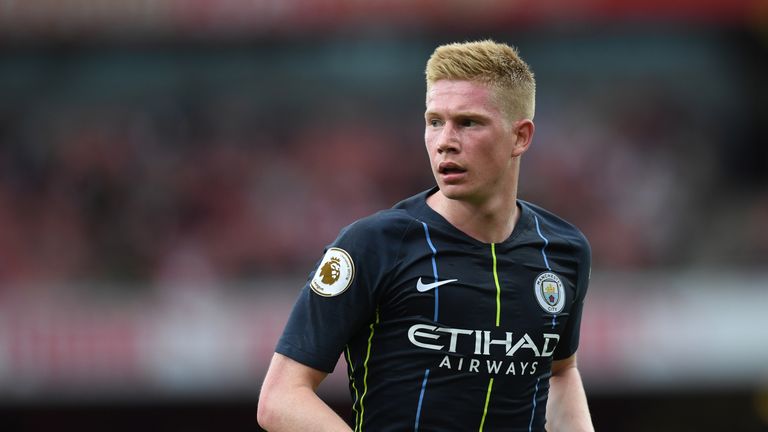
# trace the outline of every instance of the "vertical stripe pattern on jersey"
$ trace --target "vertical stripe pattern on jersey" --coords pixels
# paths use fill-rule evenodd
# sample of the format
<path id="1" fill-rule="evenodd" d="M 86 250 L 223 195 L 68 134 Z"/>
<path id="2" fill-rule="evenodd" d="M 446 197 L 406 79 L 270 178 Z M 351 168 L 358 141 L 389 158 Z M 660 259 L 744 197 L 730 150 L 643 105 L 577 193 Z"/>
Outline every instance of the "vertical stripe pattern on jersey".
<path id="1" fill-rule="evenodd" d="M 496 293 L 496 310 L 495 323 L 496 327 L 500 326 L 501 303 L 500 297 L 501 289 L 498 274 L 497 260 L 495 243 L 491 243 L 492 269 L 493 276 Z M 482 432 L 486 418 L 493 385 L 494 379 L 490 378 L 487 390 L 486 398 L 480 425 L 479 431 Z"/>
<path id="2" fill-rule="evenodd" d="M 368 387 L 367 384 L 367 378 L 369 369 L 368 364 L 371 352 L 372 340 L 374 335 L 375 327 L 379 322 L 379 312 L 377 308 L 375 318 L 375 322 L 370 324 L 370 332 L 368 340 L 366 355 L 363 365 L 364 369 L 363 380 L 363 393 L 360 399 L 360 420 L 359 425 L 356 424 L 355 432 L 362 432 L 365 411 L 364 402 Z"/>
<path id="3" fill-rule="evenodd" d="M 491 243 L 491 249 L 493 264 L 493 275 L 495 284 L 496 292 L 496 322 L 495 320 L 496 327 L 500 327 L 500 313 L 501 309 L 500 302 L 500 286 L 497 269 L 497 259 L 495 251 L 495 243 Z"/>
<path id="4" fill-rule="evenodd" d="M 529 424 L 529 432 L 532 432 L 532 427 L 535 415 L 536 408 L 537 404 L 537 396 L 539 384 L 540 377 L 538 377 L 536 382 L 535 389 L 533 397 L 532 406 L 533 406 L 532 410 L 531 417 Z"/>
<path id="5" fill-rule="evenodd" d="M 538 235 L 544 242 L 544 243 L 541 249 L 541 253 L 547 270 L 551 271 L 552 270 L 549 264 L 548 259 L 546 253 L 546 248 L 550 242 L 548 240 L 542 233 L 539 222 L 538 217 L 534 215 L 534 218 Z M 536 410 L 537 404 L 537 396 L 539 385 L 540 377 L 538 377 L 536 383 L 532 403 L 532 407 L 531 418 L 529 424 L 529 432 L 531 432 Z M 557 315 L 555 314 L 552 319 L 552 328 L 556 327 L 556 321 Z"/>
<path id="6" fill-rule="evenodd" d="M 545 250 L 549 242 L 547 238 L 543 235 L 541 231 L 539 222 L 538 217 L 534 215 L 534 218 L 538 235 L 545 242 L 541 249 L 541 252 L 546 268 L 551 271 L 551 270 Z"/>
<path id="7" fill-rule="evenodd" d="M 348 344 L 346 347 L 346 356 L 350 371 L 349 372 L 349 378 L 350 382 L 355 394 L 355 396 L 352 407 L 355 414 L 355 430 L 357 430 L 359 422 L 359 417 L 360 413 L 357 407 L 359 400 L 359 394 L 355 384 L 354 369 Z"/>
<path id="8" fill-rule="evenodd" d="M 431 369 L 426 369 L 422 383 L 421 389 L 419 397 L 415 421 L 414 426 L 414 431 L 416 432 L 418 431 L 421 412 L 422 404 L 428 378 Z"/>
<path id="9" fill-rule="evenodd" d="M 551 271 L 552 270 L 549 264 L 545 249 L 548 245 L 549 242 L 547 238 L 542 234 L 539 223 L 538 219 L 534 214 L 534 218 L 536 225 L 537 232 L 540 238 L 544 241 L 544 245 L 542 247 L 541 251 L 544 261 L 545 267 L 546 265 L 547 270 Z M 554 314 L 552 320 L 552 328 L 554 329 L 556 325 L 557 321 L 556 322 L 557 314 Z"/>
<path id="10" fill-rule="evenodd" d="M 430 236 L 428 227 L 426 223 L 422 222 L 425 233 L 426 240 L 432 254 L 431 259 L 433 274 L 434 282 L 438 282 L 438 274 L 436 261 L 436 257 L 437 251 L 432 242 Z M 434 316 L 433 320 L 436 322 L 438 321 L 438 317 L 439 305 L 438 301 L 439 287 L 435 287 L 434 290 L 434 296 L 435 300 L 434 309 Z"/>
<path id="11" fill-rule="evenodd" d="M 482 432 L 483 430 L 484 425 L 486 417 L 491 394 L 494 380 L 493 378 L 490 378 L 487 391 L 485 403 L 482 417 L 479 429 L 479 432 Z"/>
<path id="12" fill-rule="evenodd" d="M 426 369 L 423 378 L 419 396 L 414 425 L 414 431 L 418 432 L 421 413 L 423 402 L 429 375 L 431 369 Z M 438 282 L 438 273 L 436 259 L 437 251 L 431 239 L 427 223 L 421 222 L 423 226 L 427 244 L 431 252 L 431 260 L 434 282 Z M 439 286 L 434 289 L 434 313 L 433 320 L 437 323 L 439 314 Z"/>

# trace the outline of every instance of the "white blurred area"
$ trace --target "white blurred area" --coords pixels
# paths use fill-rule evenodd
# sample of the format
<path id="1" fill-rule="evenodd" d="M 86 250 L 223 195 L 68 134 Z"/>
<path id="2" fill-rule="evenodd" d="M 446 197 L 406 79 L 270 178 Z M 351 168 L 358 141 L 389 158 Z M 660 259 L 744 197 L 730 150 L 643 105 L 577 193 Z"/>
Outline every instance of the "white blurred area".
<path id="1" fill-rule="evenodd" d="M 65 299 L 7 299 L 0 308 L 0 397 L 20 402 L 41 397 L 56 399 L 70 397 L 109 399 L 154 398 L 224 395 L 252 396 L 256 393 L 297 292 L 297 279 L 253 280 L 258 292 L 229 287 L 230 294 L 221 295 L 221 287 L 199 287 L 193 295 L 182 294 L 173 298 L 146 297 L 136 301 L 98 300 L 82 296 Z M 590 392 L 607 394 L 692 389 L 699 391 L 725 391 L 768 388 L 768 314 L 768 274 L 719 272 L 711 274 L 660 273 L 656 274 L 595 273 L 583 321 L 579 360 L 581 370 Z M 331 378 L 321 387 L 324 395 L 331 398 L 347 399 L 346 366 L 342 360 Z"/>

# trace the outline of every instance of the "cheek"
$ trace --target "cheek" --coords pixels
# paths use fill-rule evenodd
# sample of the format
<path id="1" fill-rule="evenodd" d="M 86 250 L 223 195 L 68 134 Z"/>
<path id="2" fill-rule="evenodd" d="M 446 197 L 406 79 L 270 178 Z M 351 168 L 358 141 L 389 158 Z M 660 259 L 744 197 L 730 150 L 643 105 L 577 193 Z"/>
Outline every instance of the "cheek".
<path id="1" fill-rule="evenodd" d="M 508 154 L 502 149 L 495 145 L 488 148 L 484 151 L 480 151 L 475 154 L 476 159 L 482 166 L 487 168 L 485 173 L 491 175 L 495 175 L 507 165 L 510 158 Z"/>
<path id="2" fill-rule="evenodd" d="M 435 136 L 434 132 L 427 130 L 425 130 L 424 137 L 425 147 L 429 154 L 432 154 L 435 150 L 436 146 L 434 145 L 435 141 Z"/>
<path id="3" fill-rule="evenodd" d="M 424 133 L 424 140 L 427 144 L 428 146 L 430 142 L 434 140 L 434 131 L 430 130 L 430 128 L 425 128 Z"/>

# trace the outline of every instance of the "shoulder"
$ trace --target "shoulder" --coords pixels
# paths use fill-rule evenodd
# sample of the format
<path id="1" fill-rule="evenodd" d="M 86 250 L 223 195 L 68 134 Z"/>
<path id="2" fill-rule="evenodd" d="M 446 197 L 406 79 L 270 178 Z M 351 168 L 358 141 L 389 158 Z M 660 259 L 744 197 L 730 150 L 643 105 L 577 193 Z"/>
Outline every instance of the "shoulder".
<path id="1" fill-rule="evenodd" d="M 321 260 L 321 264 L 317 271 L 315 278 L 323 276 L 322 271 L 325 264 L 334 260 L 338 263 L 347 262 L 346 267 L 350 276 L 355 274 L 354 268 L 363 269 L 355 278 L 357 285 L 367 287 L 372 291 L 381 286 L 381 282 L 396 264 L 403 248 L 404 239 L 409 229 L 413 224 L 413 219 L 404 211 L 395 209 L 382 211 L 358 220 L 342 229 L 336 240 L 327 248 L 325 257 Z M 315 280 L 314 283 L 321 284 Z"/>
<path id="2" fill-rule="evenodd" d="M 378 240 L 394 240 L 402 236 L 416 220 L 404 209 L 387 209 L 360 219 L 345 227 L 341 230 L 340 237 L 364 240 L 368 243 Z"/>
<path id="3" fill-rule="evenodd" d="M 590 246 L 587 238 L 580 229 L 570 222 L 551 212 L 539 206 L 523 200 L 518 200 L 521 205 L 532 214 L 536 225 L 536 229 L 545 231 L 567 242 L 577 249 L 590 253 Z"/>
<path id="4" fill-rule="evenodd" d="M 404 236 L 406 232 L 418 222 L 418 215 L 426 204 L 425 198 L 429 191 L 425 191 L 400 202 L 390 209 L 380 211 L 376 213 L 358 220 L 342 229 L 341 236 L 361 237 L 369 241 L 379 239 L 391 240 L 399 236 Z"/>

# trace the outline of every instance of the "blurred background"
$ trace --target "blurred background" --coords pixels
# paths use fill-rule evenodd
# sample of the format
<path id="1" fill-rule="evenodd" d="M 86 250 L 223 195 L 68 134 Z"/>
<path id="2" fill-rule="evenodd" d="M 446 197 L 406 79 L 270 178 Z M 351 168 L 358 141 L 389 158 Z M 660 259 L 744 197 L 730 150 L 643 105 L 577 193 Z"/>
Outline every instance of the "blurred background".
<path id="1" fill-rule="evenodd" d="M 524 158 L 520 195 L 576 223 L 591 240 L 594 265 L 578 358 L 598 431 L 767 431 L 768 421 L 768 4 L 763 0 L 654 0 L 549 2 L 489 0 L 143 0 L 0 0 L 0 431 L 97 430 L 259 431 L 255 415 L 260 384 L 293 300 L 327 244 L 350 222 L 434 185 L 423 144 L 424 63 L 440 43 L 491 37 L 517 46 L 538 77 L 535 144 Z M 350 411 L 343 366 L 321 388 L 324 397 L 346 418 Z"/>

